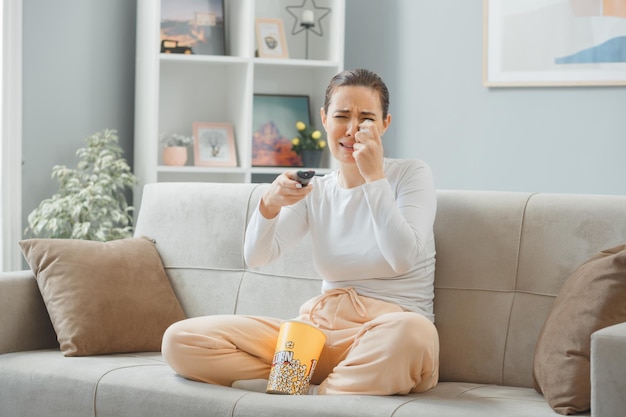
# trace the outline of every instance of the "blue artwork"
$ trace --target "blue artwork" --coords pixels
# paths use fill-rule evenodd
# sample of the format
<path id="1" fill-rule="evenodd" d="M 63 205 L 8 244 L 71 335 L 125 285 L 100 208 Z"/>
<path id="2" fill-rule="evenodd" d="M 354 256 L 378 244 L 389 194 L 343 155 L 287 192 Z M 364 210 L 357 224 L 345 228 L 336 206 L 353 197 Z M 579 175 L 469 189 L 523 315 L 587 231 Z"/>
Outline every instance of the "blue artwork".
<path id="1" fill-rule="evenodd" d="M 601 44 L 581 51 L 571 55 L 555 59 L 555 64 L 574 64 L 597 63 L 607 63 L 626 62 L 626 36 L 621 36 L 609 40 Z"/>

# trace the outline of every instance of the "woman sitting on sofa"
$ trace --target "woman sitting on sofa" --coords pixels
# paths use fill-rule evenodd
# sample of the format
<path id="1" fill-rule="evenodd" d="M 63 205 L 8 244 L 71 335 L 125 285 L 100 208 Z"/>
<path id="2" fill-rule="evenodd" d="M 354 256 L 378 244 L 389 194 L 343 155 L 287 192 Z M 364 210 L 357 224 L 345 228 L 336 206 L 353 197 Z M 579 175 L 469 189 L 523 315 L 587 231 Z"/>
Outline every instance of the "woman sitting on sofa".
<path id="1" fill-rule="evenodd" d="M 382 137 L 391 122 L 388 90 L 382 79 L 370 70 L 358 69 L 339 73 L 329 82 L 320 116 L 327 135 L 329 148 L 339 167 L 338 171 L 314 179 L 305 187 L 293 179 L 295 171 L 288 171 L 277 177 L 262 197 L 247 229 L 245 243 L 245 261 L 252 267 L 270 263 L 307 233 L 312 234 L 314 265 L 323 279 L 322 293 L 302 306 L 297 319 L 315 325 L 326 334 L 327 340 L 313 375 L 309 393 L 387 395 L 423 392 L 434 387 L 438 381 L 439 343 L 433 313 L 435 254 L 433 230 L 436 208 L 436 197 L 430 169 L 421 161 L 384 159 Z M 162 350 L 166 360 L 177 373 L 189 379 L 264 392 L 282 319 L 237 315 L 192 318 L 173 324 L 164 335 Z"/>

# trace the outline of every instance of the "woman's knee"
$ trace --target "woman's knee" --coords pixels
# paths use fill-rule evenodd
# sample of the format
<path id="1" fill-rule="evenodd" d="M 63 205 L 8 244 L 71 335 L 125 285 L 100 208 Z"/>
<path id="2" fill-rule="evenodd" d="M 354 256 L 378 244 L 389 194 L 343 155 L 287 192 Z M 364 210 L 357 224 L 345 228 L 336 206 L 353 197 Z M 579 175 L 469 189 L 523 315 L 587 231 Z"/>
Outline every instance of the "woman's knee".
<path id="1" fill-rule="evenodd" d="M 171 353 L 176 350 L 180 344 L 181 325 L 185 320 L 174 323 L 167 328 L 162 337 L 161 350 L 163 356 L 166 360 Z"/>
<path id="2" fill-rule="evenodd" d="M 436 328 L 432 322 L 427 318 L 417 313 L 409 312 L 400 312 L 396 313 L 389 313 L 381 316 L 374 321 L 379 321 L 381 326 L 386 328 L 385 332 L 389 341 L 393 348 L 415 350 L 426 350 L 430 351 L 434 354 L 438 354 L 439 344 L 438 336 Z"/>
<path id="3" fill-rule="evenodd" d="M 207 382 L 212 379 L 210 374 L 203 366 L 216 351 L 215 347 L 220 346 L 221 334 L 223 330 L 223 323 L 228 322 L 227 317 L 220 320 L 221 316 L 206 316 L 187 319 L 172 324 L 165 330 L 162 340 L 162 356 L 171 368 L 180 375 L 190 379 L 201 380 Z"/>
<path id="4" fill-rule="evenodd" d="M 229 326 L 229 316 L 219 316 L 204 316 L 186 319 L 174 323 L 167 328 L 163 336 L 162 343 L 162 350 L 165 356 L 168 352 L 186 350 L 190 347 L 207 348 L 211 346 L 217 340 L 223 337 L 224 332 Z"/>
<path id="5" fill-rule="evenodd" d="M 190 351 L 188 347 L 189 342 L 185 340 L 189 337 L 188 325 L 187 320 L 182 320 L 171 325 L 167 328 L 163 335 L 161 347 L 161 352 L 164 359 L 178 374 L 185 375 L 186 373 L 184 369 L 188 362 L 185 357 Z"/>

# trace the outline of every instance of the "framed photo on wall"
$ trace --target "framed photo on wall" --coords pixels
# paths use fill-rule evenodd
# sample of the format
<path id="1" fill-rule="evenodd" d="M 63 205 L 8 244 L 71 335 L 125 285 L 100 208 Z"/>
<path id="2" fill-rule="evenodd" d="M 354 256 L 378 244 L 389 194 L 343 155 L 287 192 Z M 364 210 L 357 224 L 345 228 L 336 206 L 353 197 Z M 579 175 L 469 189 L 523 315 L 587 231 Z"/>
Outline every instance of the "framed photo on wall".
<path id="1" fill-rule="evenodd" d="M 161 0 L 161 18 L 160 29 L 161 53 L 175 53 L 209 55 L 226 55 L 224 0 Z"/>
<path id="2" fill-rule="evenodd" d="M 310 113 L 309 96 L 303 95 L 281 95 L 255 94 L 253 100 L 253 127 L 252 166 L 282 166 L 286 167 L 301 166 L 301 157 L 291 150 L 291 139 L 299 135 L 295 125 L 299 120 L 310 126 Z"/>
<path id="3" fill-rule="evenodd" d="M 199 166 L 237 166 L 236 150 L 232 124 L 223 123 L 215 123 L 195 122 L 193 125 L 194 147 L 194 165 Z"/>
<path id="4" fill-rule="evenodd" d="M 626 85 L 626 3 L 622 0 L 587 1 L 583 0 L 484 0 L 484 84 L 491 87 L 508 86 L 567 86 Z"/>
<path id="5" fill-rule="evenodd" d="M 257 18 L 255 24 L 258 53 L 258 57 L 277 58 L 288 58 L 288 52 L 282 19 L 261 18 Z"/>

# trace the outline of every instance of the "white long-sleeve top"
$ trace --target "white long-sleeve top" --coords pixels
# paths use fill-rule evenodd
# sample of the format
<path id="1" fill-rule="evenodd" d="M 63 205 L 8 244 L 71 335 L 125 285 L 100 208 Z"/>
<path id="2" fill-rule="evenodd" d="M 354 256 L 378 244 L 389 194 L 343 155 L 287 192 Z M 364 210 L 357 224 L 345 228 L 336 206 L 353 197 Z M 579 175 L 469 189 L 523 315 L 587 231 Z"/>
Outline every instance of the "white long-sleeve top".
<path id="1" fill-rule="evenodd" d="M 304 199 L 293 205 L 282 208 L 278 216 L 272 219 L 265 219 L 257 208 L 247 228 L 244 249 L 245 261 L 252 267 L 267 264 L 279 257 L 282 251 L 300 240 L 308 231 L 312 235 L 314 265 L 323 279 L 322 290 L 352 287 L 361 295 L 394 303 L 406 310 L 420 313 L 434 321 L 433 311 L 435 258 L 433 227 L 436 211 L 436 195 L 430 168 L 422 161 L 384 158 L 384 169 L 386 178 L 350 189 L 341 188 L 337 180 L 337 172 L 313 179 L 314 190 Z"/>

